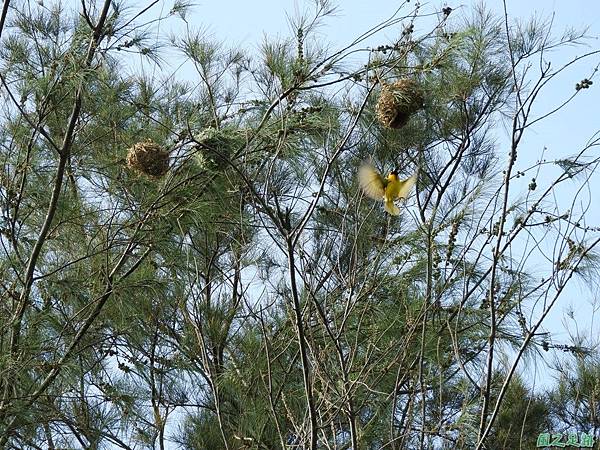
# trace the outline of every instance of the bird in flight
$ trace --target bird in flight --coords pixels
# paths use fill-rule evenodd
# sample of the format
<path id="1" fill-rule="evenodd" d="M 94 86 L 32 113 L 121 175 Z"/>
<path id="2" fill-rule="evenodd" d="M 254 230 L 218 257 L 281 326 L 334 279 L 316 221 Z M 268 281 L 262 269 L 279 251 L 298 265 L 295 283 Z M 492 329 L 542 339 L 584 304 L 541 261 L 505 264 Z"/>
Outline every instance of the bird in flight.
<path id="1" fill-rule="evenodd" d="M 384 178 L 372 165 L 365 163 L 359 169 L 358 176 L 359 184 L 366 195 L 371 198 L 377 200 L 383 200 L 385 211 L 392 215 L 399 215 L 400 209 L 393 203 L 398 199 L 406 199 L 415 183 L 417 178 L 416 173 L 407 179 L 401 180 L 395 170 L 391 172 Z"/>

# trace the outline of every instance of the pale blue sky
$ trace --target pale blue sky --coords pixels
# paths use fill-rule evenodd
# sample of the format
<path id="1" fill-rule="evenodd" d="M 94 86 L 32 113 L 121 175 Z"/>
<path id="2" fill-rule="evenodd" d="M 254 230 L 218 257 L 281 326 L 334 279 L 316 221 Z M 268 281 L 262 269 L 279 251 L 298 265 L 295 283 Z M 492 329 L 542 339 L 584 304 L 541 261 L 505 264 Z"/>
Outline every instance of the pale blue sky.
<path id="1" fill-rule="evenodd" d="M 286 33 L 288 29 L 285 18 L 287 14 L 293 14 L 296 9 L 301 11 L 311 4 L 311 0 L 257 0 L 253 1 L 233 0 L 214 1 L 205 0 L 196 2 L 194 18 L 194 23 L 206 26 L 215 31 L 215 35 L 234 42 L 256 42 L 264 32 L 268 34 Z M 392 14 L 402 2 L 389 0 L 337 0 L 338 14 L 323 31 L 329 41 L 343 44 L 356 36 L 356 32 L 367 28 Z M 507 0 L 509 14 L 524 17 L 534 13 L 547 14 L 556 12 L 556 25 L 582 26 L 588 25 L 597 30 L 600 24 L 600 4 L 593 5 L 594 1 L 574 0 Z M 480 2 L 468 1 L 447 2 L 422 2 L 422 11 L 430 10 L 436 7 L 450 6 L 456 10 L 465 9 Z M 500 11 L 502 7 L 502 0 L 490 0 L 484 3 L 489 7 Z M 414 5 L 414 0 L 408 5 Z"/>

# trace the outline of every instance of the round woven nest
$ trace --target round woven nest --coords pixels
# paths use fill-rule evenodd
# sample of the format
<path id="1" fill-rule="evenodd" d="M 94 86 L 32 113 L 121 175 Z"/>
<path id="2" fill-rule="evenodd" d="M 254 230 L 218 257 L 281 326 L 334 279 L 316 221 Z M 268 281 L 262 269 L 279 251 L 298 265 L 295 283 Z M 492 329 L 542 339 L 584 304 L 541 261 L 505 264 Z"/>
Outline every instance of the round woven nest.
<path id="1" fill-rule="evenodd" d="M 137 172 L 153 177 L 162 177 L 169 169 L 169 153 L 163 150 L 161 147 L 150 140 L 139 142 L 129 148 L 126 161 L 129 168 Z"/>
<path id="2" fill-rule="evenodd" d="M 424 100 L 423 93 L 418 83 L 411 79 L 405 78 L 397 81 L 391 84 L 385 84 L 382 89 L 376 107 L 376 115 L 379 122 L 386 127 L 396 129 L 402 128 L 413 114 L 422 108 Z"/>

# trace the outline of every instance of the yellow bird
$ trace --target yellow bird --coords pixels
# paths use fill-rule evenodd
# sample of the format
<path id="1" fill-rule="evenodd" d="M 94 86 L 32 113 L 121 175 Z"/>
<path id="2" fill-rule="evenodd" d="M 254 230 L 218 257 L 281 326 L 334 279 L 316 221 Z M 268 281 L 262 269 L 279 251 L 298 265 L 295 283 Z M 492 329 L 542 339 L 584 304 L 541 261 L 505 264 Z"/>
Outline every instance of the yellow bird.
<path id="1" fill-rule="evenodd" d="M 397 199 L 406 199 L 416 181 L 416 173 L 410 177 L 404 180 L 400 180 L 396 171 L 392 171 L 385 179 L 372 165 L 364 163 L 360 168 L 358 174 L 359 184 L 366 195 L 371 198 L 377 200 L 384 200 L 384 210 L 392 215 L 398 215 L 401 210 L 393 203 Z"/>

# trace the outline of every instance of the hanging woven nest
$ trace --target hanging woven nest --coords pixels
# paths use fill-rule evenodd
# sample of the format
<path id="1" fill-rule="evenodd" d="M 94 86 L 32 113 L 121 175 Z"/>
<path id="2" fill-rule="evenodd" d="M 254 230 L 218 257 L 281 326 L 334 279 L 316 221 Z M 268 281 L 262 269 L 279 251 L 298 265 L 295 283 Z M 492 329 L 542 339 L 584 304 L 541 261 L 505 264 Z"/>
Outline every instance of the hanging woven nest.
<path id="1" fill-rule="evenodd" d="M 150 140 L 143 142 L 139 142 L 129 148 L 126 161 L 129 168 L 143 174 L 154 177 L 162 177 L 169 169 L 169 153 L 165 151 L 159 146 Z"/>
<path id="2" fill-rule="evenodd" d="M 413 114 L 423 107 L 424 100 L 422 91 L 418 83 L 411 79 L 405 78 L 397 81 L 392 84 L 385 84 L 382 89 L 376 107 L 376 113 L 378 121 L 384 126 L 389 128 L 398 129 L 404 126 Z"/>

